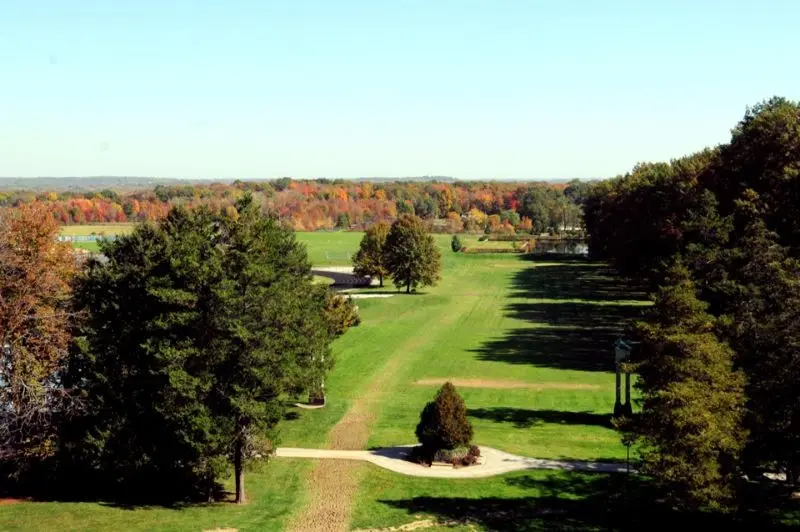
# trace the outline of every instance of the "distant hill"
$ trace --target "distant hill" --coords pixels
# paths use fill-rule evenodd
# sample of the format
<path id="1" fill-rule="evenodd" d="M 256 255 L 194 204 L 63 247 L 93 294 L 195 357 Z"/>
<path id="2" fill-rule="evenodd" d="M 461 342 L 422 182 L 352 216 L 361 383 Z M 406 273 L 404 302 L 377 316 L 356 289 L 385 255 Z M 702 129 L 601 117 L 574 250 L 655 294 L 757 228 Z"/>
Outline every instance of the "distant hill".
<path id="1" fill-rule="evenodd" d="M 194 184 L 210 183 L 217 180 L 176 179 L 172 178 L 138 177 L 114 176 L 94 176 L 90 177 L 36 177 L 32 178 L 10 177 L 0 177 L 0 190 L 42 190 L 53 191 L 76 190 L 83 191 L 100 190 L 108 188 L 118 190 L 152 188 L 157 185 Z"/>
<path id="2" fill-rule="evenodd" d="M 16 177 L 0 177 L 0 190 L 95 191 L 106 189 L 111 189 L 121 191 L 143 189 L 151 189 L 158 185 L 178 185 L 207 184 L 217 182 L 229 184 L 236 180 L 231 178 L 207 179 L 175 178 L 144 177 L 128 176 L 92 176 L 90 177 L 34 177 L 30 178 Z M 449 176 L 408 176 L 406 177 L 387 177 L 313 178 L 308 180 L 328 182 L 359 181 L 378 183 L 401 182 L 430 182 L 434 181 L 443 183 L 492 181 L 476 179 L 460 179 Z M 505 182 L 527 182 L 566 183 L 572 179 L 569 178 L 540 180 L 528 179 L 501 180 Z M 251 182 L 264 181 L 273 181 L 279 178 L 239 178 L 243 181 Z M 304 180 L 297 178 L 291 178 L 297 180 Z"/>

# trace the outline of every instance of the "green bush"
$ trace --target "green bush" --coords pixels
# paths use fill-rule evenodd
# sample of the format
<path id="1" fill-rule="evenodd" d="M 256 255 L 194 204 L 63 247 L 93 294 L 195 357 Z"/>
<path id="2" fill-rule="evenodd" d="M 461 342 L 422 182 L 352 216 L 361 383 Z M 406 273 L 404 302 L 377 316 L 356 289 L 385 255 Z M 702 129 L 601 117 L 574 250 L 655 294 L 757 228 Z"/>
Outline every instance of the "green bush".
<path id="1" fill-rule="evenodd" d="M 470 447 L 462 446 L 452 449 L 438 449 L 433 456 L 433 461 L 438 462 L 445 462 L 449 463 L 460 462 L 469 455 Z"/>
<path id="2" fill-rule="evenodd" d="M 463 248 L 463 244 L 461 240 L 458 236 L 459 235 L 453 235 L 451 242 L 451 247 L 453 252 L 458 252 Z"/>
<path id="3" fill-rule="evenodd" d="M 416 435 L 425 450 L 432 452 L 442 449 L 452 449 L 469 446 L 473 433 L 473 428 L 466 415 L 466 407 L 463 399 L 458 393 L 452 383 L 447 382 L 440 389 L 434 401 L 427 404 L 421 414 L 420 421 L 416 428 Z"/>

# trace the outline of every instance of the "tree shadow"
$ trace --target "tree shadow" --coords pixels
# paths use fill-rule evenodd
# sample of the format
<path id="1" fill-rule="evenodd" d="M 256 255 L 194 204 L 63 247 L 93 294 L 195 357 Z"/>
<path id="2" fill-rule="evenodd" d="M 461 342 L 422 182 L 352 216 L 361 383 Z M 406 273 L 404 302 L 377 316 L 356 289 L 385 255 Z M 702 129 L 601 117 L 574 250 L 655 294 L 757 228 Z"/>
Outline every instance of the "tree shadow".
<path id="1" fill-rule="evenodd" d="M 509 330 L 501 337 L 488 340 L 473 351 L 480 360 L 584 371 L 614 371 L 613 344 L 635 320 L 644 318 L 648 307 L 643 305 L 645 292 L 640 287 L 620 278 L 609 268 L 604 265 L 574 258 L 555 260 L 551 257 L 533 258 L 523 258 L 533 266 L 517 272 L 511 280 L 512 290 L 503 313 L 508 317 L 528 322 L 530 326 Z"/>
<path id="2" fill-rule="evenodd" d="M 156 507 L 170 509 L 209 506 L 232 501 L 232 493 L 228 491 L 217 481 L 180 471 L 164 472 L 151 471 L 146 473 L 139 471 L 102 469 L 64 461 L 56 463 L 53 458 L 31 465 L 23 470 L 13 471 L 9 468 L 0 467 L 0 472 L 7 481 L 0 484 L 0 497 L 16 498 L 38 502 L 90 502 L 110 507 L 131 510 Z"/>
<path id="3" fill-rule="evenodd" d="M 646 288 L 643 284 L 619 276 L 615 270 L 607 265 L 585 259 L 522 256 L 524 261 L 532 263 L 532 267 L 517 272 L 512 281 L 512 287 L 519 292 L 512 293 L 511 297 L 570 299 L 584 299 L 596 301 L 608 301 L 646 299 L 647 295 Z"/>
<path id="4" fill-rule="evenodd" d="M 576 425 L 587 425 L 612 428 L 611 414 L 599 414 L 588 412 L 579 412 L 548 410 L 535 410 L 505 407 L 496 407 L 493 408 L 468 409 L 467 414 L 472 417 L 492 421 L 498 423 L 511 423 L 517 428 L 523 429 L 546 423 Z"/>
<path id="5" fill-rule="evenodd" d="M 430 515 L 443 522 L 500 531 L 530 531 L 559 530 L 576 531 L 604 529 L 609 530 L 675 530 L 685 526 L 694 529 L 752 530 L 756 528 L 762 532 L 770 530 L 789 530 L 793 528 L 775 522 L 765 514 L 751 514 L 725 515 L 700 512 L 683 512 L 672 509 L 661 501 L 653 485 L 641 478 L 619 474 L 569 474 L 557 473 L 544 477 L 529 475 L 506 478 L 507 485 L 524 490 L 530 490 L 532 494 L 515 497 L 442 497 L 422 496 L 399 500 L 381 500 L 382 505 L 405 510 L 409 516 Z"/>

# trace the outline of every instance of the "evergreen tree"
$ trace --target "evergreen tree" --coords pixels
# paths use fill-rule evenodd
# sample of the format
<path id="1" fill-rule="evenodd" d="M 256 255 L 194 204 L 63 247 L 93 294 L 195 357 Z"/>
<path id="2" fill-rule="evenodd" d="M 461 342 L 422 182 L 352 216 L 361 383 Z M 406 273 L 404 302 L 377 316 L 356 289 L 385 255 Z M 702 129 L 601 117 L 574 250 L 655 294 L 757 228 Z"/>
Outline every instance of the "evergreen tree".
<path id="1" fill-rule="evenodd" d="M 642 471 L 656 478 L 676 504 L 689 508 L 707 507 L 723 509 L 730 505 L 734 497 L 733 474 L 747 435 L 742 427 L 745 398 L 743 373 L 733 370 L 733 351 L 715 335 L 715 319 L 706 312 L 707 304 L 697 299 L 694 286 L 684 266 L 676 265 L 670 269 L 668 283 L 658 292 L 651 322 L 637 324 L 641 338 L 638 388 L 642 394 L 642 413 L 629 425 L 628 430 L 641 440 Z"/>
<path id="2" fill-rule="evenodd" d="M 464 401 L 452 383 L 446 382 L 438 392 L 434 401 L 427 404 L 423 410 L 416 431 L 416 435 L 423 448 L 431 454 L 439 449 L 452 449 L 469 445 L 473 435 L 473 428 L 466 415 L 466 407 Z"/>
<path id="3" fill-rule="evenodd" d="M 78 302 L 86 315 L 80 349 L 73 354 L 67 378 L 84 391 L 89 406 L 87 416 L 65 430 L 65 446 L 74 457 L 101 475 L 125 482 L 128 488 L 137 481 L 175 492 L 167 495 L 174 497 L 198 487 L 208 496 L 226 461 L 234 463 L 237 502 L 246 501 L 243 478 L 246 460 L 269 443 L 283 412 L 283 394 L 314 386 L 332 363 L 327 347 L 334 333 L 325 312 L 327 288 L 313 284 L 305 248 L 296 241 L 293 233 L 262 213 L 247 195 L 232 213 L 173 210 L 159 226 L 139 225 L 132 234 L 102 245 L 109 262 L 91 264 L 77 291 Z"/>
<path id="4" fill-rule="evenodd" d="M 360 276 L 378 276 L 381 288 L 383 286 L 383 278 L 388 272 L 386 262 L 386 240 L 389 233 L 389 226 L 385 223 L 381 222 L 371 226 L 362 238 L 359 249 L 353 260 L 354 264 L 354 274 Z"/>
<path id="5" fill-rule="evenodd" d="M 463 248 L 463 244 L 461 240 L 458 235 L 453 235 L 451 241 L 451 248 L 454 252 L 458 252 Z"/>
<path id="6" fill-rule="evenodd" d="M 792 481 L 798 483 L 800 475 L 800 390 L 796 384 L 800 379 L 800 261 L 789 256 L 789 250 L 777 242 L 777 235 L 769 231 L 760 216 L 760 210 L 750 202 L 740 201 L 737 207 L 740 219 L 750 212 L 750 220 L 745 225 L 740 245 L 729 253 L 727 283 L 721 283 L 729 304 L 725 318 L 726 330 L 738 354 L 738 362 L 748 374 L 749 417 L 748 424 L 751 434 L 747 457 L 752 466 L 774 461 L 787 470 Z"/>
<path id="7" fill-rule="evenodd" d="M 440 253 L 433 238 L 428 232 L 422 220 L 413 215 L 402 215 L 392 225 L 386 240 L 386 265 L 396 287 L 405 287 L 407 293 L 419 286 L 432 286 L 439 280 L 440 264 Z"/>

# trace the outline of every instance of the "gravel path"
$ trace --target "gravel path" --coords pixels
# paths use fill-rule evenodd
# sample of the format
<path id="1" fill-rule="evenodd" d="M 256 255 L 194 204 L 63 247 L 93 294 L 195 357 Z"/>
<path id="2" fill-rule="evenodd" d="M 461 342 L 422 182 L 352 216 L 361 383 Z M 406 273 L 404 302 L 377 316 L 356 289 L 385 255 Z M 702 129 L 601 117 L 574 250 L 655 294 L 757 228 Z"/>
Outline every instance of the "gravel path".
<path id="1" fill-rule="evenodd" d="M 610 473 L 623 473 L 627 471 L 626 464 L 584 461 L 562 461 L 522 457 L 481 445 L 481 461 L 478 465 L 461 468 L 454 468 L 450 466 L 440 466 L 426 467 L 406 460 L 406 456 L 413 446 L 403 446 L 369 451 L 291 448 L 277 448 L 276 457 L 366 461 L 394 472 L 411 476 L 438 478 L 481 478 L 499 475 L 515 471 L 539 469 Z"/>

